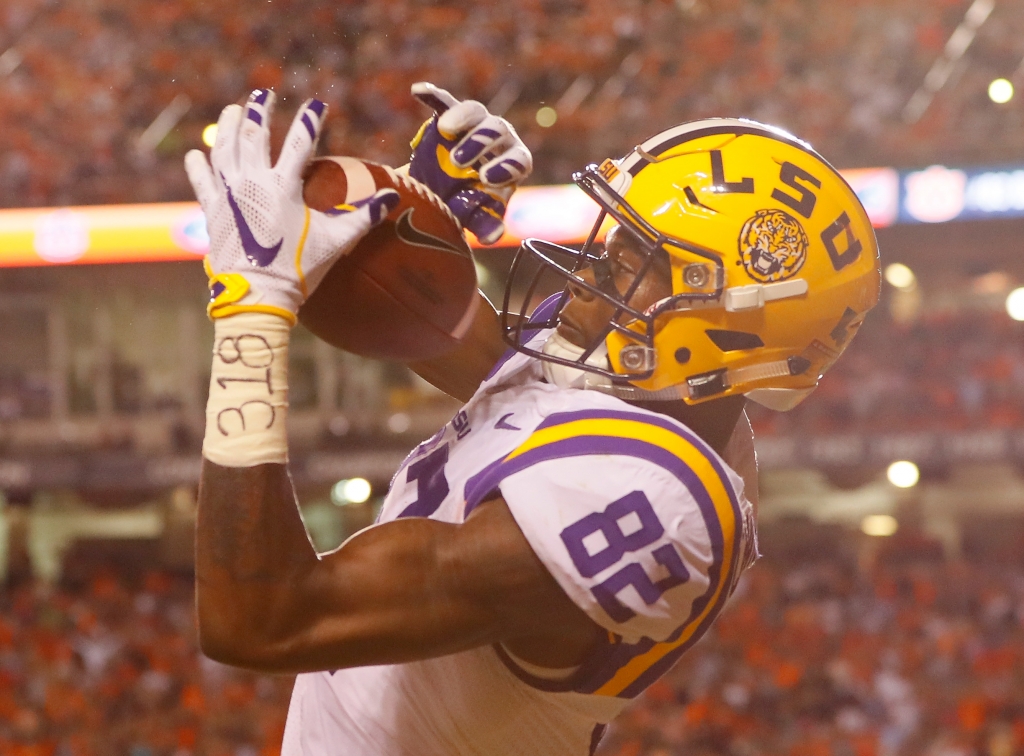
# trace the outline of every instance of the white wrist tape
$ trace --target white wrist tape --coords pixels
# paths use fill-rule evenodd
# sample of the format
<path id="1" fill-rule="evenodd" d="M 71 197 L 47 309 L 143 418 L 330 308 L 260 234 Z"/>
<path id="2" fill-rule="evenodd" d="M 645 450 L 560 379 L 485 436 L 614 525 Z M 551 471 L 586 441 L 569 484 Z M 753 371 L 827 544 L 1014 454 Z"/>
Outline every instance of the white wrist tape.
<path id="1" fill-rule="evenodd" d="M 288 459 L 286 426 L 287 414 L 287 372 L 290 325 L 280 316 L 253 312 L 215 319 L 214 347 L 203 454 L 210 461 L 226 467 L 250 467 L 266 463 L 286 463 Z"/>

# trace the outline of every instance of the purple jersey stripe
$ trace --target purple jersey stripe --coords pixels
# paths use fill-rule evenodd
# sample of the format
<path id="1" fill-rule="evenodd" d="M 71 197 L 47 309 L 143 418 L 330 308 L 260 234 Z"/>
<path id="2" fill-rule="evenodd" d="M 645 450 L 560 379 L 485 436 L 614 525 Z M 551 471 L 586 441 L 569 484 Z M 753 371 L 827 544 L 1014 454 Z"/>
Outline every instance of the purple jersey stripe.
<path id="1" fill-rule="evenodd" d="M 700 640 L 721 612 L 730 594 L 724 591 L 719 601 L 700 624 L 698 628 L 687 642 L 677 647 L 653 664 L 620 693 L 618 697 L 625 698 L 632 698 L 636 697 L 671 668 L 678 661 L 681 656 Z"/>
<path id="2" fill-rule="evenodd" d="M 552 316 L 559 300 L 563 292 L 559 292 L 548 297 L 536 307 L 530 317 L 531 320 L 539 319 L 546 320 Z"/>
<path id="3" fill-rule="evenodd" d="M 561 413 L 557 413 L 547 416 L 537 429 L 539 430 L 579 420 L 596 419 L 631 420 L 663 428 L 683 437 L 697 448 L 714 463 L 714 454 L 706 443 L 683 423 L 665 415 L 635 411 L 595 409 Z"/>
<path id="4" fill-rule="evenodd" d="M 730 498 L 730 503 L 738 518 L 739 508 L 733 488 L 717 454 L 705 442 L 682 423 L 664 415 L 616 410 L 585 410 L 576 412 L 558 413 L 549 416 L 536 428 L 539 430 L 577 420 L 592 419 L 612 419 L 631 420 L 648 424 L 673 432 L 680 436 L 696 447 L 710 463 L 720 479 Z"/>
<path id="5" fill-rule="evenodd" d="M 683 654 L 702 638 L 722 610 L 731 592 L 725 589 L 716 604 L 698 626 L 689 640 L 669 652 L 642 673 L 620 693 L 619 697 L 632 698 L 642 693 L 645 689 L 673 666 Z M 644 641 L 634 647 L 633 652 L 623 659 L 620 667 L 636 656 L 647 652 L 657 644 L 651 641 Z M 737 576 L 735 572 L 737 568 L 739 544 L 735 542 L 733 556 L 729 567 L 734 580 Z M 683 625 L 665 642 L 674 642 L 687 625 Z M 737 526 L 737 536 L 741 530 Z"/>

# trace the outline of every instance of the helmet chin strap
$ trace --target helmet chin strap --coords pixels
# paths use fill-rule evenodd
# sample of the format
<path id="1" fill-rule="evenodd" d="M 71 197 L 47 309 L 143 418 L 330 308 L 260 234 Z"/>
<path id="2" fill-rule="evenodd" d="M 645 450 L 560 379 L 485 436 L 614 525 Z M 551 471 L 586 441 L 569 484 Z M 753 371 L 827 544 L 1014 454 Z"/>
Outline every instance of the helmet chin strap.
<path id="1" fill-rule="evenodd" d="M 612 385 L 610 378 L 555 362 L 543 361 L 544 378 L 550 383 L 561 388 L 588 389 L 603 389 Z M 584 349 L 575 345 L 554 331 L 546 340 L 541 351 L 548 356 L 575 362 L 584 354 Z M 607 345 L 603 343 L 586 359 L 585 364 L 604 369 L 609 369 Z"/>

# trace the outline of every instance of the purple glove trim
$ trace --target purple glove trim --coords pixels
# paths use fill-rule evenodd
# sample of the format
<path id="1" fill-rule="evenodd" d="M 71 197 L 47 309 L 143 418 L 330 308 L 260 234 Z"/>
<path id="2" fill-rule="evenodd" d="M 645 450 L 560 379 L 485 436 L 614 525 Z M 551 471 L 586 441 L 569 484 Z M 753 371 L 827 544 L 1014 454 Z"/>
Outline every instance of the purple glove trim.
<path id="1" fill-rule="evenodd" d="M 263 124 L 263 114 L 257 109 L 251 106 L 256 105 L 265 106 L 269 96 L 269 90 L 256 89 L 252 92 L 249 98 L 249 107 L 247 107 L 246 117 L 261 127 Z"/>
<path id="2" fill-rule="evenodd" d="M 452 155 L 453 162 L 463 166 L 468 165 L 475 161 L 485 149 L 489 147 L 492 143 L 502 135 L 498 132 L 490 129 L 477 129 L 474 135 L 474 138 L 469 140 L 457 148 Z M 486 142 L 482 142 L 476 139 L 476 136 L 487 137 L 490 141 Z"/>
<path id="3" fill-rule="evenodd" d="M 326 210 L 324 214 L 334 217 L 348 214 L 368 205 L 370 206 L 370 217 L 371 225 L 375 226 L 382 222 L 392 210 L 396 208 L 400 202 L 400 198 L 397 192 L 393 190 L 384 190 L 371 197 L 356 201 L 352 204 L 351 209 L 343 208 L 335 208 Z"/>
<path id="4" fill-rule="evenodd" d="M 506 168 L 506 163 L 518 166 L 522 171 L 522 166 L 515 161 L 511 160 L 507 160 L 489 169 L 486 174 L 487 181 L 493 184 L 502 184 L 507 183 L 513 180 L 513 173 Z"/>

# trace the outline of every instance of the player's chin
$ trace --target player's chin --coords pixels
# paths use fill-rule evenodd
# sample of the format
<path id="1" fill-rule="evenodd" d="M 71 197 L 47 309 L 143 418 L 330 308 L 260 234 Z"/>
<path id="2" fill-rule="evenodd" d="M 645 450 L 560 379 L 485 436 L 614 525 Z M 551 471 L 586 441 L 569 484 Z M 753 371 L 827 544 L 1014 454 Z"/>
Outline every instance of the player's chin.
<path id="1" fill-rule="evenodd" d="M 574 346 L 581 348 L 586 348 L 587 344 L 583 333 L 578 327 L 567 321 L 560 321 L 556 329 L 557 334 Z"/>

